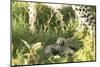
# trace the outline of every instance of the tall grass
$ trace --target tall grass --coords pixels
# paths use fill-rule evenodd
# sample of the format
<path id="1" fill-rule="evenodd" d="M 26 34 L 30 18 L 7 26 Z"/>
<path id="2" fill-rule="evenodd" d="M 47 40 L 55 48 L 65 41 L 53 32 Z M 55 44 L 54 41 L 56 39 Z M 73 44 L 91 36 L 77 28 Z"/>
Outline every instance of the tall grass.
<path id="1" fill-rule="evenodd" d="M 64 16 L 64 21 L 66 24 L 65 29 L 66 30 L 62 31 L 59 24 L 60 23 L 58 18 L 55 16 L 54 15 L 48 27 L 48 33 L 47 30 L 46 32 L 44 27 L 46 23 L 49 19 L 52 13 L 54 13 L 52 9 L 46 6 L 41 4 L 37 4 L 38 15 L 38 19 L 36 21 L 37 24 L 36 25 L 38 31 L 34 33 L 31 33 L 28 28 L 29 28 L 29 22 L 28 24 L 29 19 L 28 14 L 28 3 L 26 2 L 14 2 L 16 1 L 12 2 L 12 38 L 13 50 L 12 65 L 20 65 L 33 64 L 37 64 L 54 63 L 72 62 L 87 61 L 95 61 L 95 38 L 90 37 L 89 35 L 85 35 L 85 36 L 83 39 L 82 37 L 84 34 L 85 33 L 75 32 L 75 29 L 78 25 L 78 21 L 75 16 L 74 12 L 71 7 L 67 8 L 63 8 L 61 12 Z M 77 51 L 74 55 L 73 57 L 67 58 L 64 56 L 58 56 L 60 55 L 54 56 L 47 56 L 44 51 L 45 47 L 46 46 L 55 43 L 58 37 L 61 37 L 59 36 L 69 38 L 74 36 L 74 41 L 73 41 L 76 46 L 79 47 Z M 57 32 L 56 33 L 54 28 L 56 28 Z M 80 48 L 80 46 L 81 45 L 84 47 Z M 93 8 L 95 8 L 94 6 Z M 94 10 L 93 12 L 95 12 Z"/>

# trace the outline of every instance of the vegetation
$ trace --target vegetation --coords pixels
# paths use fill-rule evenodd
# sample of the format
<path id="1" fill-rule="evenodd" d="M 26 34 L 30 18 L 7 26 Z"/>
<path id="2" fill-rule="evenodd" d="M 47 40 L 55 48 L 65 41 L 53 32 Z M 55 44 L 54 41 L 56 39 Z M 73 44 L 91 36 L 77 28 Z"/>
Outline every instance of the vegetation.
<path id="1" fill-rule="evenodd" d="M 28 2 L 14 2 L 16 1 L 12 2 L 12 52 L 12 65 L 22 65 L 39 64 L 59 63 L 72 62 L 89 61 L 94 61 L 96 60 L 95 51 L 95 38 L 90 36 L 90 35 L 85 33 L 89 31 L 83 32 L 76 32 L 75 30 L 78 25 L 78 22 L 80 21 L 77 20 L 75 15 L 74 12 L 71 7 L 64 7 L 61 11 L 62 14 L 64 18 L 65 26 L 63 31 L 61 27 L 60 28 L 60 23 L 59 18 L 58 18 L 54 15 L 51 20 L 50 19 L 51 15 L 54 13 L 52 9 L 47 6 L 43 5 L 44 4 L 37 3 L 37 7 L 38 13 L 36 23 L 36 29 L 37 31 L 33 33 L 29 31 L 29 25 L 28 6 Z M 54 44 L 56 41 L 58 37 L 62 36 L 61 37 L 69 38 L 74 37 L 74 41 L 75 45 L 82 45 L 82 47 L 78 46 L 79 48 L 72 57 L 70 57 L 66 58 L 65 56 L 61 56 L 57 55 L 56 56 L 50 55 L 52 56 L 47 56 L 44 51 L 44 50 L 47 45 Z M 94 6 L 92 11 L 95 17 L 95 8 Z M 49 20 L 51 21 L 47 24 L 48 19 Z M 47 29 L 45 26 L 47 25 Z"/>

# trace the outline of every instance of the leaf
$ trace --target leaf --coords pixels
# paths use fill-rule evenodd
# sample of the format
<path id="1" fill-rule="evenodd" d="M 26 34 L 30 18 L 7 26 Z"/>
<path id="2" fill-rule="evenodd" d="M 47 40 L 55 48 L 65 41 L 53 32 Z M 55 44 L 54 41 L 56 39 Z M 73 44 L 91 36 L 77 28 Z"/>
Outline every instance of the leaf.
<path id="1" fill-rule="evenodd" d="M 24 40 L 22 38 L 21 40 L 29 50 L 30 52 L 30 45 L 28 44 L 29 43 Z"/>
<path id="2" fill-rule="evenodd" d="M 35 44 L 34 44 L 31 49 L 35 50 L 36 51 L 41 48 L 42 48 L 42 44 L 43 43 L 39 42 Z"/>

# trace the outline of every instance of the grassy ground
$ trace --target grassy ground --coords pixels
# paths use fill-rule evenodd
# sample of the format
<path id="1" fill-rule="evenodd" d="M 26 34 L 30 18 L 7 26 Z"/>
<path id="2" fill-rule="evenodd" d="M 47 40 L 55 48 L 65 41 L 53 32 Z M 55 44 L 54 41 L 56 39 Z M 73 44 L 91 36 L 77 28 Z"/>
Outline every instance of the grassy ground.
<path id="1" fill-rule="evenodd" d="M 37 5 L 38 9 L 38 18 L 36 22 L 37 23 L 36 28 L 37 26 L 37 32 L 33 33 L 30 32 L 28 26 L 29 28 L 29 22 L 28 24 L 29 19 L 28 14 L 28 3 L 26 2 L 13 2 L 12 5 L 12 48 L 13 46 L 12 51 L 13 51 L 12 55 L 12 64 L 17 65 L 37 64 L 54 63 L 74 62 L 87 61 L 92 61 L 96 60 L 95 57 L 95 38 L 90 36 L 91 35 L 87 34 L 86 35 L 87 31 L 83 33 L 79 32 L 75 32 L 75 28 L 76 28 L 78 24 L 78 19 L 77 21 L 74 13 L 71 7 L 67 8 L 64 8 L 61 12 L 64 16 L 64 21 L 66 24 L 65 29 L 63 32 L 59 26 L 59 20 L 55 15 L 53 18 L 50 22 L 49 26 L 47 31 L 44 30 L 44 26 L 49 19 L 50 15 L 51 17 L 51 11 L 53 14 L 53 11 L 49 8 L 46 6 L 39 4 Z M 54 56 L 47 56 L 44 51 L 45 46 L 55 43 L 58 37 L 62 36 L 61 37 L 69 38 L 74 36 L 74 41 L 73 41 L 75 45 L 77 45 L 77 47 L 81 47 L 78 45 L 82 45 L 82 48 L 79 48 L 76 53 L 75 53 L 73 57 L 67 58 L 64 56 L 58 56 L 60 55 Z M 95 13 L 95 10 L 93 10 L 93 13 Z M 56 28 L 56 33 L 54 28 L 54 27 Z M 95 8 L 94 6 L 93 8 Z"/>

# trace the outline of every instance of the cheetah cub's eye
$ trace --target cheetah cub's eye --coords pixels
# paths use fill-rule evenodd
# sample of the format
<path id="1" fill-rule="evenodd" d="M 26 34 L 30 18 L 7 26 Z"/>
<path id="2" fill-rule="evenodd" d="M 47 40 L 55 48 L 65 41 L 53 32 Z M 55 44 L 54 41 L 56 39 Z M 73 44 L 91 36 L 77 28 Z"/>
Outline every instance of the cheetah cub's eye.
<path id="1" fill-rule="evenodd" d="M 62 44 L 61 42 L 60 46 L 64 46 L 64 41 L 62 41 Z"/>

